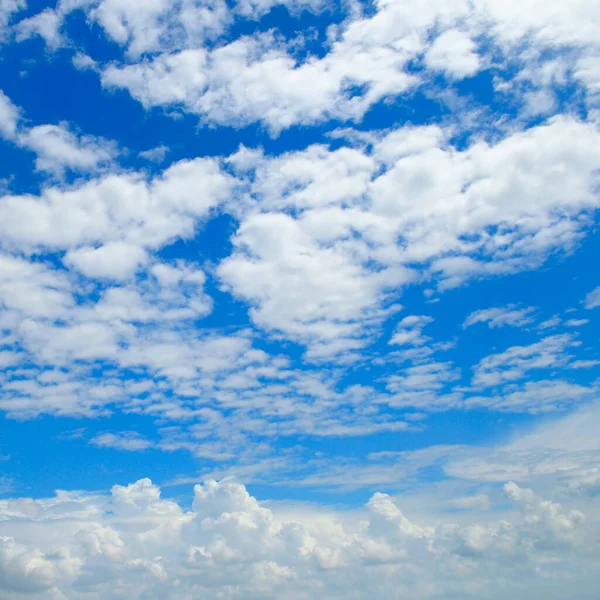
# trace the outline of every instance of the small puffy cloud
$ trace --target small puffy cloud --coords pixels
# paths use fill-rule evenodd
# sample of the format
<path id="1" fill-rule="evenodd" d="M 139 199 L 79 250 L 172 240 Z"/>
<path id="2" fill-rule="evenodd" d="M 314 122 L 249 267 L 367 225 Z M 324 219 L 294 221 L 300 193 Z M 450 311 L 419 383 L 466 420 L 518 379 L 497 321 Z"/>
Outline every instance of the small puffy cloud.
<path id="1" fill-rule="evenodd" d="M 586 309 L 592 309 L 600 306 L 600 285 L 592 291 L 586 296 L 584 303 Z"/>
<path id="2" fill-rule="evenodd" d="M 156 147 L 139 153 L 139 157 L 152 162 L 159 163 L 164 161 L 168 152 L 169 152 L 169 148 L 165 145 L 161 145 Z"/>
<path id="3" fill-rule="evenodd" d="M 76 269 L 89 278 L 122 281 L 132 277 L 138 268 L 148 260 L 145 250 L 135 245 L 122 242 L 111 242 L 98 248 L 84 247 L 68 252 L 63 260 L 65 264 Z"/>
<path id="4" fill-rule="evenodd" d="M 425 55 L 425 63 L 432 69 L 445 72 L 449 76 L 455 79 L 460 79 L 474 75 L 480 69 L 480 60 L 476 50 L 476 45 L 472 40 L 469 35 L 456 29 L 452 29 L 444 32 L 436 38 L 431 46 L 427 51 Z"/>
<path id="5" fill-rule="evenodd" d="M 423 335 L 423 328 L 434 321 L 431 317 L 419 315 L 413 315 L 403 318 L 397 326 L 395 331 L 388 344 L 401 346 L 408 345 L 418 346 L 426 344 L 431 339 Z"/>
<path id="6" fill-rule="evenodd" d="M 93 60 L 90 56 L 86 54 L 81 52 L 77 52 L 72 59 L 73 66 L 78 70 L 83 71 L 88 70 L 97 70 L 98 66 L 97 62 Z"/>
<path id="7" fill-rule="evenodd" d="M 64 124 L 59 125 L 42 125 L 31 128 L 19 136 L 19 144 L 37 153 L 36 166 L 38 170 L 50 172 L 60 176 L 68 169 L 75 171 L 92 171 L 106 167 L 113 161 L 117 153 L 116 144 L 93 136 L 77 136 L 69 131 Z"/>

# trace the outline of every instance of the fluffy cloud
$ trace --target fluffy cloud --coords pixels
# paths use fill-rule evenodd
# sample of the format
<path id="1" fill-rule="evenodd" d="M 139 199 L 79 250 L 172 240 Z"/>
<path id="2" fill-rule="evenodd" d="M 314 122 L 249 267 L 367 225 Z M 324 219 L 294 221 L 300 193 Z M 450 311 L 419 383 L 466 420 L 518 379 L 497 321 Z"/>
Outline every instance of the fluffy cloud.
<path id="1" fill-rule="evenodd" d="M 586 296 L 585 301 L 585 308 L 590 309 L 596 308 L 596 307 L 600 306 L 600 286 L 593 290 Z"/>
<path id="2" fill-rule="evenodd" d="M 476 52 L 476 46 L 469 36 L 458 30 L 453 29 L 445 32 L 436 38 L 434 42 L 425 55 L 425 62 L 430 68 L 446 72 L 450 77 L 457 78 L 463 78 L 474 74 L 480 69 L 480 63 L 479 58 Z"/>
<path id="3" fill-rule="evenodd" d="M 37 262 L 32 262 L 6 254 L 0 254 L 0 305 L 3 310 L 0 317 L 3 330 L 18 326 L 20 320 L 32 317 L 42 317 L 55 318 L 61 316 L 74 305 L 71 285 L 65 274 L 56 271 L 43 263 Z"/>
<path id="4" fill-rule="evenodd" d="M 194 160 L 184 160 L 170 166 L 167 170 L 148 181 L 142 173 L 109 174 L 89 181 L 78 181 L 66 187 L 47 187 L 40 196 L 27 195 L 23 196 L 9 195 L 0 198 L 0 226 L 4 246 L 30 251 L 41 247 L 68 250 L 90 245 L 120 241 L 155 249 L 178 237 L 188 237 L 194 233 L 197 222 L 208 214 L 211 209 L 229 197 L 232 190 L 232 181 L 220 168 L 218 160 L 198 158 Z"/>
<path id="5" fill-rule="evenodd" d="M 306 343 L 312 340 L 316 357 L 335 350 L 328 340 L 333 336 L 346 339 L 338 349 L 357 348 L 356 333 L 381 316 L 381 308 L 391 289 L 398 290 L 425 273 L 437 279 L 439 288 L 455 287 L 471 277 L 510 273 L 537 265 L 554 248 L 569 247 L 579 238 L 584 211 L 596 206 L 596 160 L 598 132 L 593 126 L 562 117 L 543 125 L 508 137 L 493 146 L 481 141 L 460 152 L 444 141 L 448 133 L 436 127 L 405 127 L 388 133 L 373 143 L 373 149 L 327 151 L 321 146 L 269 160 L 245 150 L 230 159 L 236 168 L 251 173 L 250 190 L 257 202 L 242 210 L 242 221 L 234 240 L 234 254 L 222 261 L 218 273 L 230 291 L 252 304 L 251 316 L 256 323 Z M 332 178 L 325 178 L 316 165 L 321 165 Z M 578 140 L 567 148 L 563 140 Z"/>
<path id="6" fill-rule="evenodd" d="M 4 535 L 0 543 L 0 584 L 6 595 L 26 594 L 43 599 L 96 597 L 103 598 L 138 597 L 184 599 L 200 594 L 207 598 L 312 598 L 316 595 L 329 598 L 359 598 L 375 590 L 378 595 L 408 594 L 414 598 L 432 598 L 450 591 L 460 597 L 485 590 L 489 598 L 503 598 L 509 589 L 512 597 L 525 598 L 543 590 L 546 598 L 562 598 L 575 563 L 579 562 L 581 597 L 593 597 L 594 538 L 583 534 L 584 513 L 541 498 L 531 490 L 510 482 L 504 486 L 505 497 L 515 506 L 506 519 L 475 524 L 421 524 L 406 517 L 392 497 L 377 492 L 363 509 L 342 513 L 302 506 L 289 509 L 263 506 L 234 480 L 210 481 L 195 487 L 191 511 L 160 497 L 160 489 L 146 479 L 127 486 L 114 486 L 109 497 L 62 492 L 53 498 L 9 500 L 0 503 Z M 548 564 L 553 566 L 552 587 L 547 585 Z M 598 525 L 595 519 L 584 526 L 594 532 Z"/>
<path id="7" fill-rule="evenodd" d="M 528 0 L 518 7 L 512 2 L 499 7 L 489 0 L 442 2 L 389 1 L 376 3 L 374 12 L 366 17 L 354 2 L 345 21 L 329 30 L 328 41 L 320 53 L 310 53 L 302 59 L 297 59 L 298 40 L 281 39 L 269 34 L 246 35 L 232 41 L 223 35 L 238 16 L 258 18 L 274 6 L 271 0 L 235 3 L 230 9 L 223 3 L 208 4 L 194 0 L 186 0 L 173 7 L 162 0 L 147 3 L 142 10 L 130 3 L 102 0 L 83 3 L 90 19 L 102 25 L 108 37 L 125 48 L 129 60 L 107 66 L 101 74 L 104 86 L 124 88 L 145 106 L 173 106 L 198 115 L 206 122 L 233 125 L 262 121 L 274 133 L 298 123 L 311 124 L 334 118 L 359 120 L 376 102 L 401 95 L 430 78 L 427 69 L 440 70 L 456 80 L 477 73 L 486 63 L 495 61 L 493 54 L 478 56 L 476 40 L 486 39 L 484 46 L 502 54 L 505 65 L 517 65 L 522 72 L 521 84 L 507 80 L 513 76 L 510 67 L 504 84 L 498 83 L 499 89 L 523 91 L 515 101 L 521 103 L 523 115 L 550 114 L 557 107 L 552 86 L 539 80 L 539 76 L 554 60 L 547 57 L 563 47 L 573 53 L 578 65 L 575 81 L 588 87 L 590 98 L 594 95 L 598 79 L 594 60 L 598 50 L 598 28 L 592 24 L 597 10 L 591 0 L 579 0 L 572 12 L 534 0 Z M 326 6 L 322 1 L 290 1 L 285 3 L 292 12 L 305 9 L 319 11 Z M 521 58 L 519 48 L 526 41 L 529 49 L 526 61 Z M 553 80 L 564 87 L 571 76 L 566 68 L 563 80 Z M 205 40 L 224 40 L 212 46 Z M 139 57 L 152 54 L 148 61 Z"/>
<path id="8" fill-rule="evenodd" d="M 13 138 L 16 132 L 19 118 L 19 110 L 5 94 L 0 89 L 0 133 L 4 138 L 11 139 Z"/>
<path id="9" fill-rule="evenodd" d="M 144 263 L 148 259 L 145 251 L 137 246 L 121 242 L 112 242 L 98 248 L 84 247 L 67 253 L 64 260 L 65 264 L 74 267 L 89 278 L 96 279 L 104 279 L 125 280 L 132 276 L 140 264 Z"/>
<path id="10" fill-rule="evenodd" d="M 69 130 L 68 124 L 64 123 L 57 125 L 46 124 L 29 127 L 24 126 L 21 120 L 21 111 L 0 89 L 0 134 L 8 140 L 13 141 L 17 146 L 36 153 L 36 169 L 54 174 L 62 178 L 67 170 L 74 172 L 92 172 L 107 168 L 112 165 L 118 153 L 118 149 L 116 143 L 105 139 L 87 135 L 76 135 Z"/>
<path id="11" fill-rule="evenodd" d="M 569 597 L 575 580 L 583 598 L 596 595 L 599 471 L 596 356 L 588 341 L 593 321 L 578 336 L 572 328 L 585 324 L 572 313 L 536 324 L 536 309 L 485 295 L 489 281 L 476 288 L 483 309 L 466 316 L 461 296 L 472 281 L 539 268 L 552 254 L 569 254 L 589 231 L 599 204 L 600 129 L 593 107 L 597 97 L 598 6 L 590 0 L 571 3 L 414 0 L 382 0 L 368 7 L 352 1 L 304 31 L 300 11 L 331 11 L 321 0 L 289 0 L 283 30 L 271 30 L 273 0 L 242 0 L 238 2 L 61 0 L 55 7 L 21 21 L 12 31 L 18 40 L 40 35 L 55 52 L 43 69 L 53 69 L 67 58 L 72 77 L 101 77 L 97 92 L 124 88 L 146 108 L 164 107 L 136 125 L 145 127 L 141 149 L 82 133 L 76 122 L 36 123 L 0 93 L 0 132 L 22 164 L 0 187 L 0 408 L 9 419 L 113 417 L 82 430 L 76 439 L 91 453 L 116 452 L 189 453 L 201 472 L 172 482 L 207 480 L 196 488 L 191 509 L 165 499 L 149 479 L 113 488 L 111 495 L 59 491 L 54 498 L 0 500 L 0 597 L 48 600 L 120 598 L 360 598 Z M 290 503 L 258 503 L 230 474 L 250 484 L 308 490 L 400 490 L 398 498 L 377 492 L 366 506 L 342 511 Z M 525 414 L 543 426 L 502 445 L 463 446 L 463 438 L 506 431 Z M 217 130 L 218 146 L 204 145 L 215 134 L 168 120 L 182 111 L 195 115 L 203 127 L 257 125 L 242 132 Z M 477 323 L 495 329 L 491 347 L 466 346 Z M 22 3 L 9 1 L 0 7 L 0 37 Z M 233 138 L 265 142 L 217 157 Z M 87 45 L 81 29 L 84 18 L 104 40 Z M 596 289 L 583 301 L 587 309 L 598 305 Z M 104 63 L 96 53 L 101 45 L 114 58 Z M 113 94 L 110 105 L 131 101 L 121 94 Z M 386 128 L 370 131 L 367 115 Z M 437 102 L 443 105 L 432 119 L 426 113 Z M 463 80 L 491 68 L 476 83 Z M 67 40 L 77 21 L 77 43 Z M 425 435 L 439 445 L 422 448 Z"/>
<path id="12" fill-rule="evenodd" d="M 37 153 L 36 168 L 43 171 L 48 171 L 57 175 L 61 176 L 66 168 L 76 171 L 93 171 L 109 165 L 114 159 L 117 153 L 116 144 L 91 136 L 76 136 L 67 129 L 65 125 L 42 125 L 31 128 L 19 136 L 19 144 Z"/>

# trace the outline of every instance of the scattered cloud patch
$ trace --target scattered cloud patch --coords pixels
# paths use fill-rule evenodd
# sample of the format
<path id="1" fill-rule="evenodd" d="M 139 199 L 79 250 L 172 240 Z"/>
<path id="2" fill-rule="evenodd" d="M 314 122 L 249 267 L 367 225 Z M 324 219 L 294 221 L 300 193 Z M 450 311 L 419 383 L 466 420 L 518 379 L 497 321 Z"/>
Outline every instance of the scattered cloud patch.
<path id="1" fill-rule="evenodd" d="M 478 323 L 485 323 L 491 328 L 497 328 L 507 326 L 523 327 L 532 323 L 534 319 L 532 315 L 536 309 L 531 307 L 523 308 L 519 309 L 516 305 L 511 304 L 505 307 L 501 307 L 479 310 L 471 313 L 463 323 L 463 328 L 467 328 Z"/>

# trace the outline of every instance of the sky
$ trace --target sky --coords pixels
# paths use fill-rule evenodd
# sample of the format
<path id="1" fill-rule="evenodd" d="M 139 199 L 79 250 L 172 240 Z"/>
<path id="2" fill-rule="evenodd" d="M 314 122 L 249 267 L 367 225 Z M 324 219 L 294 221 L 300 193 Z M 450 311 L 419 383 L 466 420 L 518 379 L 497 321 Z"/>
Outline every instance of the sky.
<path id="1" fill-rule="evenodd" d="M 600 294 L 598 212 L 600 205 L 600 4 L 593 0 L 340 0 L 59 0 L 0 0 L 0 596 L 1 600 L 404 599 L 596 599 L 600 562 Z"/>

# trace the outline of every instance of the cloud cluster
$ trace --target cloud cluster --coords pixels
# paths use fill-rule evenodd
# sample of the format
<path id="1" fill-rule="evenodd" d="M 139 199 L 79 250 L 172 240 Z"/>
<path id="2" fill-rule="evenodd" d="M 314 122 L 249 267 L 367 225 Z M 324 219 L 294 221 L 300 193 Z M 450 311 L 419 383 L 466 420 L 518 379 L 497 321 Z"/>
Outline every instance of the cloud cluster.
<path id="1" fill-rule="evenodd" d="M 385 297 L 414 281 L 434 278 L 441 289 L 456 287 L 470 278 L 515 272 L 538 264 L 553 250 L 570 247 L 580 237 L 588 212 L 596 207 L 597 128 L 562 116 L 542 125 L 510 136 L 494 145 L 481 142 L 459 151 L 447 142 L 447 132 L 434 126 L 400 128 L 377 137 L 371 148 L 343 148 L 331 151 L 321 145 L 270 159 L 244 149 L 230 159 L 234 167 L 248 175 L 253 202 L 248 205 L 234 240 L 234 254 L 222 261 L 218 273 L 229 290 L 252 305 L 251 316 L 257 325 L 275 330 L 306 343 L 314 337 L 315 357 L 338 351 L 344 337 L 346 350 L 355 348 L 361 325 L 381 318 Z"/>
<path id="2" fill-rule="evenodd" d="M 97 598 L 164 598 L 183 600 L 200 595 L 205 598 L 343 598 L 362 598 L 370 594 L 392 597 L 400 593 L 416 598 L 487 596 L 525 598 L 534 593 L 558 600 L 572 583 L 571 576 L 577 571 L 579 598 L 594 597 L 593 574 L 597 564 L 597 519 L 587 519 L 582 512 L 541 498 L 531 490 L 510 482 L 503 487 L 506 499 L 515 507 L 499 522 L 490 514 L 482 524 L 418 523 L 405 516 L 392 497 L 377 492 L 364 508 L 341 513 L 309 506 L 267 507 L 252 497 L 242 485 L 230 479 L 195 486 L 191 511 L 161 497 L 159 488 L 145 478 L 127 486 L 114 485 L 110 497 L 66 491 L 46 499 L 17 499 L 0 502 L 3 536 L 0 540 L 0 587 L 5 598 L 12 600 L 24 596 L 43 600 Z"/>
<path id="3" fill-rule="evenodd" d="M 366 112 L 381 100 L 402 96 L 427 81 L 438 71 L 452 81 L 471 76 L 490 66 L 505 69 L 497 81 L 498 92 L 511 94 L 524 118 L 553 113 L 558 105 L 557 90 L 567 89 L 569 84 L 583 85 L 593 107 L 598 80 L 597 6 L 590 0 L 578 0 L 572 10 L 537 0 L 504 3 L 501 7 L 489 0 L 441 2 L 434 0 L 420 2 L 401 0 L 377 2 L 369 15 L 364 13 L 360 3 L 348 3 L 351 9 L 341 8 L 347 18 L 330 28 L 322 50 L 299 58 L 295 50 L 306 42 L 259 31 L 230 40 L 224 34 L 239 17 L 259 18 L 275 5 L 271 2 L 241 2 L 231 5 L 186 0 L 173 7 L 163 1 L 151 2 L 142 11 L 133 4 L 106 0 L 83 2 L 89 18 L 102 26 L 108 37 L 126 49 L 127 60 L 114 63 L 101 70 L 102 84 L 109 88 L 124 88 L 146 107 L 167 106 L 197 114 L 205 122 L 239 126 L 261 120 L 274 134 L 297 123 L 308 125 L 332 119 L 360 121 Z M 326 8 L 325 2 L 308 0 L 285 2 L 292 13 L 305 9 L 318 12 Z M 560 50 L 571 53 L 574 69 L 567 68 L 553 56 Z"/>

